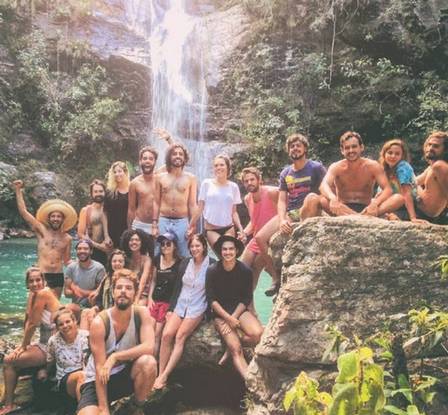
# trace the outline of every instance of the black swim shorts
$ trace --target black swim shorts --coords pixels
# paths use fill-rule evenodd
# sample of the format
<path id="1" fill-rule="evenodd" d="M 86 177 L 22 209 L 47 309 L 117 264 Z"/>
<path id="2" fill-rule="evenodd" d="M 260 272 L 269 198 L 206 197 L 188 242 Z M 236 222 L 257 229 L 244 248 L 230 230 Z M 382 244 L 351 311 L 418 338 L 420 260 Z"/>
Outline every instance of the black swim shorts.
<path id="1" fill-rule="evenodd" d="M 347 206 L 351 209 L 358 213 L 361 213 L 367 206 L 367 205 L 360 203 L 346 203 L 346 207 Z"/>
<path id="2" fill-rule="evenodd" d="M 44 277 L 46 281 L 48 287 L 53 288 L 62 288 L 64 285 L 64 274 L 62 273 L 43 273 Z"/>
<path id="3" fill-rule="evenodd" d="M 448 225 L 448 208 L 445 208 L 439 215 L 435 217 L 431 217 L 429 216 L 418 207 L 418 205 L 415 205 L 415 210 L 417 218 L 425 220 L 433 224 L 442 225 Z"/>
<path id="4" fill-rule="evenodd" d="M 119 372 L 110 376 L 107 388 L 107 394 L 109 403 L 130 395 L 133 393 L 133 382 L 131 378 L 131 372 L 132 364 L 127 364 L 125 368 Z M 82 385 L 80 390 L 81 394 L 77 409 L 78 413 L 83 408 L 90 406 L 98 406 L 98 402 L 95 385 L 95 380 Z"/>

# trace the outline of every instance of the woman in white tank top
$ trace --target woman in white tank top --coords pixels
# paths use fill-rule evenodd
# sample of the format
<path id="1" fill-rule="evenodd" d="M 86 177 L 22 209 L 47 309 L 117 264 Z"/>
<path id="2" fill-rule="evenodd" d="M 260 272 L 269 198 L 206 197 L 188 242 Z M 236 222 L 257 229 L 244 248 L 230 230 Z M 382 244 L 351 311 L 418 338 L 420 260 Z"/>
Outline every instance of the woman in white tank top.
<path id="1" fill-rule="evenodd" d="M 231 173 L 231 165 L 229 157 L 225 155 L 217 155 L 213 162 L 214 172 L 215 178 L 205 179 L 201 184 L 198 201 L 198 209 L 191 219 L 189 227 L 189 236 L 193 234 L 197 221 L 201 214 L 203 215 L 205 224 L 205 232 L 208 243 L 212 248 L 219 237 L 225 235 L 238 236 L 238 238 L 243 240 L 245 238 L 237 210 L 237 205 L 242 203 L 239 189 L 237 184 L 227 179 Z"/>

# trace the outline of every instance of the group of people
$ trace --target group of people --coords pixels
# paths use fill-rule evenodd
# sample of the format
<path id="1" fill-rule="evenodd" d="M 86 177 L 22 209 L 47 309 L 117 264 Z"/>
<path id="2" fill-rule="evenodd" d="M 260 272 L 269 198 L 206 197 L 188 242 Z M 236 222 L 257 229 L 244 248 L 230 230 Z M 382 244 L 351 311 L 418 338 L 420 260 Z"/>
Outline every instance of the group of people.
<path id="1" fill-rule="evenodd" d="M 268 251 L 270 239 L 275 232 L 292 233 L 292 223 L 316 216 L 362 215 L 424 223 L 445 224 L 448 195 L 447 133 L 439 131 L 430 134 L 424 142 L 423 151 L 429 167 L 420 175 L 415 177 L 404 140 L 392 139 L 384 144 L 378 161 L 363 157 L 364 145 L 359 133 L 349 131 L 340 136 L 340 150 L 344 158 L 326 169 L 319 161 L 308 160 L 309 141 L 303 134 L 293 134 L 286 139 L 286 147 L 291 163 L 281 171 L 278 187 L 263 184 L 260 172 L 256 167 L 243 168 L 240 181 L 247 192 L 244 201 L 249 213 L 250 222 L 243 228 L 236 207 L 242 203 L 239 186 L 231 180 L 231 161 L 226 155 L 216 156 L 213 163 L 214 177 L 203 181 L 199 187 L 195 175 L 184 170 L 188 160 L 188 150 L 163 130 L 156 130 L 169 143 L 164 167 L 155 170 L 158 154 L 151 146 L 143 147 L 139 154 L 140 174 L 131 181 L 126 163 L 118 161 L 112 164 L 107 176 L 107 185 L 97 178 L 89 185 L 91 203 L 81 209 L 78 222 L 76 211 L 67 203 L 58 199 L 45 202 L 34 216 L 26 209 L 20 179 L 14 182 L 19 212 L 36 233 L 38 245 L 38 264 L 26 270 L 26 282 L 29 292 L 22 344 L 4 358 L 5 395 L 0 415 L 15 411 L 14 392 L 19 374 L 26 368 L 38 368 L 37 377 L 45 379 L 55 362 L 59 391 L 78 401 L 79 414 L 109 414 L 109 402 L 133 393 L 131 404 L 139 409 L 153 389 L 162 389 L 181 357 L 186 340 L 207 316 L 212 319 L 226 349 L 220 364 L 229 359 L 243 378 L 248 370 L 242 346 L 255 346 L 264 331 L 253 306 L 253 293 L 261 271 L 265 269 L 272 276 L 272 285 L 265 294 L 273 297 L 280 289 L 280 278 Z M 77 223 L 76 261 L 70 259 L 72 237 L 67 232 Z M 59 302 L 62 292 L 73 302 L 63 307 Z M 33 332 L 40 327 L 40 342 L 32 343 Z M 204 233 L 196 233 L 199 217 L 203 218 Z M 209 251 L 210 246 L 218 260 Z"/>

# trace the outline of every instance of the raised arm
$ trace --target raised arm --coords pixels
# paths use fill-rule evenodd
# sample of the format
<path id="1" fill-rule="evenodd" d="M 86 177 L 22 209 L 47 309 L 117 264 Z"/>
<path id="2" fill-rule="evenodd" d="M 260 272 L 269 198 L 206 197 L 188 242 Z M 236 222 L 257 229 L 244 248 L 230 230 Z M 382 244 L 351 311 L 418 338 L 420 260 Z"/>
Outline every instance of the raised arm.
<path id="1" fill-rule="evenodd" d="M 174 144 L 174 141 L 170 134 L 166 129 L 160 128 L 155 128 L 154 127 L 153 132 L 159 136 L 159 138 L 166 141 L 168 145 L 170 145 Z"/>
<path id="2" fill-rule="evenodd" d="M 23 190 L 24 186 L 22 180 L 17 180 L 13 182 L 13 184 L 15 190 L 17 205 L 19 213 L 26 222 L 30 225 L 33 230 L 41 235 L 43 234 L 44 226 L 27 210 L 25 202 L 23 195 Z"/>
<path id="3" fill-rule="evenodd" d="M 134 181 L 131 181 L 129 189 L 128 198 L 128 206 L 127 219 L 127 223 L 128 229 L 130 229 L 133 221 L 135 218 L 137 206 L 137 198 L 136 185 Z"/>

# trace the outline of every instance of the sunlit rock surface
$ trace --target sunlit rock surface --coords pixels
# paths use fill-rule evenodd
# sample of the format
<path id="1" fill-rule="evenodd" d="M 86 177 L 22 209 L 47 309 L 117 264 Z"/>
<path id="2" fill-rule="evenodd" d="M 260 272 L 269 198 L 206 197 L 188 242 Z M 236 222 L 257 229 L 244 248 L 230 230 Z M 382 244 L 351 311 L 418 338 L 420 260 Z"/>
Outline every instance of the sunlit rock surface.
<path id="1" fill-rule="evenodd" d="M 251 364 L 247 384 L 254 399 L 254 407 L 248 414 L 271 414 L 283 413 L 280 409 L 284 393 L 301 370 L 305 370 L 312 376 L 319 378 L 333 372 L 334 365 L 325 365 L 320 361 L 329 341 L 324 328 L 328 324 L 337 325 L 346 336 L 359 335 L 362 339 L 381 329 L 389 316 L 426 304 L 446 308 L 448 297 L 447 282 L 441 281 L 440 274 L 433 264 L 439 256 L 448 252 L 448 228 L 439 226 L 416 226 L 408 222 L 389 222 L 377 219 L 348 217 L 344 218 L 314 218 L 297 227 L 285 247 L 285 236 L 278 235 L 273 239 L 274 257 L 283 254 L 282 286 L 270 320 Z"/>

